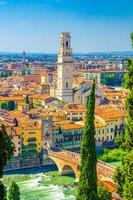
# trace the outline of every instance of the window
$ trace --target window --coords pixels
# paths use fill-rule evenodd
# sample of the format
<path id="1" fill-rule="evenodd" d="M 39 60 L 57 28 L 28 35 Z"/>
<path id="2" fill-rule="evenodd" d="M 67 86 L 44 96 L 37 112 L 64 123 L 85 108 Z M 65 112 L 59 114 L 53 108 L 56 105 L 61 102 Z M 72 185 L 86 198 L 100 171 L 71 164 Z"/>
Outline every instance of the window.
<path id="1" fill-rule="evenodd" d="M 115 129 L 118 129 L 118 126 L 116 124 Z"/>
<path id="2" fill-rule="evenodd" d="M 107 133 L 109 133 L 109 129 L 107 129 Z"/>
<path id="3" fill-rule="evenodd" d="M 68 89 L 68 82 L 66 82 L 66 89 Z"/>
<path id="4" fill-rule="evenodd" d="M 102 134 L 104 134 L 104 129 L 102 129 Z"/>
<path id="5" fill-rule="evenodd" d="M 111 133 L 113 132 L 113 128 L 110 129 Z"/>
<path id="6" fill-rule="evenodd" d="M 68 48 L 68 41 L 66 41 L 66 48 Z"/>

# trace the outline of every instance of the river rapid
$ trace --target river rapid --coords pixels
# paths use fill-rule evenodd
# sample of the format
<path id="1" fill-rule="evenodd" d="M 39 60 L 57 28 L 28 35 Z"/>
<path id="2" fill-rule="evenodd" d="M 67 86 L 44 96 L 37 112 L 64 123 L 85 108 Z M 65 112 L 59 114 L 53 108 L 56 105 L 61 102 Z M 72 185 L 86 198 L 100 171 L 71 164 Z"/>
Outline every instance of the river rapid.
<path id="1" fill-rule="evenodd" d="M 58 175 L 58 172 L 48 172 L 48 173 L 28 174 L 18 174 L 4 175 L 4 183 L 7 188 L 8 189 L 11 184 L 11 183 L 14 179 L 15 181 L 18 185 L 20 189 L 21 196 L 21 200 L 76 200 L 76 188 L 74 185 L 75 177 L 71 177 L 61 176 Z"/>

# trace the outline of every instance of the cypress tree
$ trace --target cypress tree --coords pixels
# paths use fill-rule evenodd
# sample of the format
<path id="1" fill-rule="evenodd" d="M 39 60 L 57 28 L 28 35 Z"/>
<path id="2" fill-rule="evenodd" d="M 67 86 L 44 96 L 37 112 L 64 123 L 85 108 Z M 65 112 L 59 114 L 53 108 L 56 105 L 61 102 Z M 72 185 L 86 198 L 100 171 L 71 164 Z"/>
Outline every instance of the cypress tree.
<path id="1" fill-rule="evenodd" d="M 125 155 L 122 159 L 122 163 L 121 166 L 117 168 L 116 173 L 115 171 L 114 179 L 117 185 L 117 190 L 124 200 L 129 200 L 133 199 L 133 59 L 129 59 L 127 65 L 127 72 L 124 79 L 124 83 L 126 87 L 129 91 L 129 94 L 126 103 L 127 116 L 126 119 L 126 128 L 124 136 L 121 138 L 120 139 L 120 148 L 125 151 Z M 131 35 L 132 43 L 133 46 L 133 32 Z"/>
<path id="2" fill-rule="evenodd" d="M 30 96 L 26 95 L 25 100 L 26 104 L 29 104 L 30 102 L 29 97 Z"/>
<path id="3" fill-rule="evenodd" d="M 2 127 L 0 131 L 0 178 L 4 177 L 3 176 L 3 172 L 4 168 L 6 165 L 8 160 L 13 156 L 14 150 L 14 144 L 13 144 L 11 136 L 8 135 L 5 129 L 5 127 L 3 124 Z"/>
<path id="4" fill-rule="evenodd" d="M 132 31 L 131 36 L 132 46 L 133 48 L 133 33 Z"/>
<path id="5" fill-rule="evenodd" d="M 11 200 L 20 200 L 20 193 L 18 185 L 14 182 L 16 181 L 13 181 L 9 189 L 8 199 Z"/>
<path id="6" fill-rule="evenodd" d="M 95 127 L 94 122 L 95 116 L 94 118 L 95 104 L 95 81 L 94 81 L 90 94 L 88 97 L 87 102 L 87 110 L 85 123 L 83 135 L 82 139 L 81 150 L 81 156 L 80 171 L 80 175 L 79 186 L 78 191 L 77 200 L 96 200 L 98 199 L 97 188 L 97 182 L 96 163 L 97 165 L 96 156 L 95 136 Z"/>
<path id="7" fill-rule="evenodd" d="M 0 200 L 6 200 L 7 199 L 6 196 L 6 188 L 0 180 Z"/>

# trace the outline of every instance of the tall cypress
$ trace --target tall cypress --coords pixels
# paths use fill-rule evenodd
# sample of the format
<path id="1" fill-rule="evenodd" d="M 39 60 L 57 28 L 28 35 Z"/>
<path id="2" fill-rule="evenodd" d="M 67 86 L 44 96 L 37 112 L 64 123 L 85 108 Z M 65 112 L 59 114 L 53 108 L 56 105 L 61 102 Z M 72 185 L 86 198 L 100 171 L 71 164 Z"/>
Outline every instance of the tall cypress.
<path id="1" fill-rule="evenodd" d="M 20 200 L 20 193 L 18 185 L 14 182 L 16 181 L 13 181 L 9 189 L 9 193 L 8 198 L 10 200 Z"/>
<path id="2" fill-rule="evenodd" d="M 96 200 L 98 199 L 97 188 L 97 178 L 96 165 L 97 163 L 96 158 L 96 154 L 95 135 L 95 127 L 94 122 L 95 116 L 94 118 L 95 104 L 95 82 L 94 80 L 90 94 L 87 99 L 87 110 L 85 123 L 83 135 L 82 139 L 81 150 L 81 156 L 80 171 L 80 175 L 79 186 L 78 191 L 77 200 Z"/>
<path id="3" fill-rule="evenodd" d="M 13 142 L 12 141 L 11 135 L 10 137 L 7 133 L 4 125 L 2 125 L 2 127 L 0 131 L 0 178 L 4 177 L 3 176 L 3 172 L 5 165 L 6 167 L 7 161 L 11 159 L 14 153 L 15 147 Z"/>
<path id="4" fill-rule="evenodd" d="M 6 192 L 6 188 L 0 180 L 0 200 L 6 200 L 7 199 L 6 196 L 7 198 Z"/>
<path id="5" fill-rule="evenodd" d="M 122 163 L 120 167 L 118 167 L 115 173 L 114 179 L 117 185 L 117 190 L 124 200 L 129 200 L 133 199 L 133 59 L 128 59 L 127 68 L 127 72 L 125 76 L 124 81 L 126 87 L 129 91 L 129 94 L 126 103 L 126 109 L 127 113 L 126 122 L 126 130 L 123 138 L 121 139 L 120 137 L 120 148 L 125 151 L 125 155 L 122 159 Z M 132 43 L 132 47 L 133 45 L 133 32 L 131 35 Z"/>

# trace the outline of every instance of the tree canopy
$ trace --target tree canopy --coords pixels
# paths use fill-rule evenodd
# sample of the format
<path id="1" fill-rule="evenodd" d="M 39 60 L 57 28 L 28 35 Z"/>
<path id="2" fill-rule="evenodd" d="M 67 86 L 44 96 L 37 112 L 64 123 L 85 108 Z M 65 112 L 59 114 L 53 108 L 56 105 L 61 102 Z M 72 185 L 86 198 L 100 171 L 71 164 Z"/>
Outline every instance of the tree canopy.
<path id="1" fill-rule="evenodd" d="M 121 148 L 122 148 L 125 153 L 125 155 L 122 159 L 122 163 L 120 167 L 118 167 L 115 173 L 114 178 L 115 181 L 117 185 L 117 190 L 118 192 L 124 200 L 129 200 L 133 199 L 133 59 L 128 59 L 127 68 L 127 72 L 125 76 L 124 81 L 125 87 L 129 90 L 129 94 L 127 99 L 126 102 L 126 109 L 127 113 L 126 120 L 126 128 L 124 136 L 121 136 L 119 141 L 120 147 Z M 133 32 L 131 35 L 132 42 L 133 44 Z"/>

